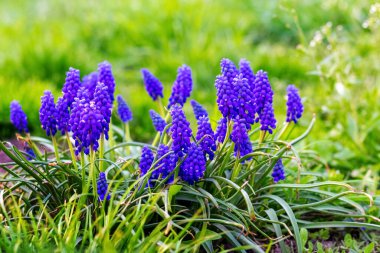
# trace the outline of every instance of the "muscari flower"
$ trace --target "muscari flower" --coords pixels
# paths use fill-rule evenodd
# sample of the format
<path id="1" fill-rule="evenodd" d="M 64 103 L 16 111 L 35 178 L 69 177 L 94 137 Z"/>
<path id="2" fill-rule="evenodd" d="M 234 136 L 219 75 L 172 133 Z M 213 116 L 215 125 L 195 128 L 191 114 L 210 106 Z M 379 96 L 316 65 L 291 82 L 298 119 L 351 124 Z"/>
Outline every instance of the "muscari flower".
<path id="1" fill-rule="evenodd" d="M 148 172 L 151 167 L 153 163 L 154 157 L 152 150 L 149 147 L 145 146 L 142 149 L 142 151 L 140 163 L 139 165 L 140 169 L 142 175 L 144 175 Z"/>
<path id="2" fill-rule="evenodd" d="M 206 169 L 206 161 L 201 147 L 196 145 L 195 143 L 191 143 L 188 154 L 186 158 L 181 165 L 179 173 L 179 175 L 182 179 L 190 184 L 193 184 L 203 177 Z"/>
<path id="3" fill-rule="evenodd" d="M 259 116 L 261 127 L 260 129 L 264 131 L 268 131 L 271 135 L 273 133 L 273 129 L 277 128 L 276 127 L 276 121 L 273 110 L 273 106 L 272 103 L 268 102 L 266 102 L 264 107 L 262 111 Z"/>
<path id="4" fill-rule="evenodd" d="M 180 67 L 179 66 L 176 79 L 172 87 L 172 93 L 169 99 L 169 104 L 168 106 L 169 108 L 178 103 L 182 106 L 184 105 L 187 99 L 190 95 L 192 90 L 193 83 L 191 70 L 189 66 L 184 65 Z"/>
<path id="5" fill-rule="evenodd" d="M 70 118 L 69 107 L 67 102 L 63 97 L 59 97 L 57 100 L 56 106 L 57 116 L 56 121 L 57 119 L 57 126 L 60 131 L 61 131 L 62 135 L 63 135 L 68 131 L 70 130 L 69 120 Z"/>
<path id="6" fill-rule="evenodd" d="M 97 72 L 93 72 L 87 75 L 82 78 L 82 87 L 84 87 L 87 92 L 88 96 L 90 100 L 93 99 L 94 94 L 96 86 L 98 82 L 98 74 Z"/>
<path id="7" fill-rule="evenodd" d="M 159 97 L 163 98 L 163 86 L 159 79 L 157 78 L 150 72 L 146 69 L 142 69 L 141 71 L 143 78 L 143 82 L 144 80 L 145 87 L 149 95 L 154 101 L 158 99 Z"/>
<path id="8" fill-rule="evenodd" d="M 248 135 L 246 126 L 246 122 L 244 118 L 237 117 L 234 121 L 233 128 L 231 134 L 231 139 L 235 144 L 234 149 L 234 153 L 236 157 L 242 157 L 252 152 L 252 145 L 251 143 Z"/>
<path id="9" fill-rule="evenodd" d="M 70 67 L 68 72 L 66 73 L 66 77 L 65 82 L 62 89 L 63 95 L 63 97 L 67 102 L 71 109 L 71 104 L 73 103 L 79 89 L 81 85 L 80 76 L 80 71 L 71 67 Z"/>
<path id="10" fill-rule="evenodd" d="M 286 122 L 290 122 L 292 121 L 297 124 L 298 119 L 301 118 L 303 111 L 303 105 L 297 88 L 293 85 L 289 85 L 287 88 L 287 98 L 288 96 L 287 103 L 287 115 Z"/>
<path id="11" fill-rule="evenodd" d="M 108 190 L 108 186 L 106 176 L 104 172 L 100 172 L 99 177 L 97 181 L 97 190 L 99 201 L 110 200 L 110 194 L 107 194 Z"/>
<path id="12" fill-rule="evenodd" d="M 28 126 L 27 117 L 18 101 L 15 101 L 15 100 L 11 102 L 10 107 L 10 120 L 11 122 L 17 130 L 18 132 L 23 133 L 23 132 L 28 133 L 29 131 Z"/>
<path id="13" fill-rule="evenodd" d="M 263 110 L 266 103 L 269 102 L 271 105 L 273 102 L 273 92 L 270 84 L 268 78 L 267 73 L 261 70 L 259 70 L 256 74 L 256 76 L 254 84 L 254 92 L 253 90 L 254 98 L 254 103 L 256 112 L 259 116 L 260 118 L 260 115 Z M 255 120 L 258 121 L 258 118 Z"/>
<path id="14" fill-rule="evenodd" d="M 214 133 L 211 127 L 211 125 L 208 117 L 206 116 L 202 116 L 197 120 L 198 128 L 196 138 L 197 141 L 203 140 L 199 144 L 202 149 L 204 153 L 207 153 L 210 160 L 213 160 L 214 156 L 214 153 L 216 149 L 216 146 L 214 138 Z"/>
<path id="15" fill-rule="evenodd" d="M 255 106 L 253 100 L 254 95 L 252 90 L 251 89 L 247 79 L 243 77 L 243 74 L 238 74 L 233 80 L 233 84 L 234 92 L 236 99 L 236 112 L 240 117 L 245 119 L 247 129 L 250 129 L 252 124 L 255 122 Z"/>
<path id="16" fill-rule="evenodd" d="M 225 118 L 221 118 L 218 122 L 214 137 L 214 139 L 218 142 L 223 143 L 224 140 L 226 135 L 227 129 L 227 119 Z"/>
<path id="17" fill-rule="evenodd" d="M 157 163 L 154 171 L 153 171 L 151 179 L 157 179 L 160 177 L 163 179 L 169 176 L 170 173 L 175 169 L 176 165 L 176 160 L 177 162 L 176 156 L 174 153 L 168 154 L 170 151 L 169 147 L 163 144 L 160 144 L 157 151 L 157 160 L 163 157 L 165 157 Z M 174 176 L 172 175 L 170 179 L 167 181 L 171 182 L 173 180 Z"/>
<path id="18" fill-rule="evenodd" d="M 230 60 L 226 58 L 223 58 L 221 61 L 220 65 L 221 69 L 221 75 L 225 76 L 230 84 L 232 84 L 233 80 L 239 73 L 239 72 L 234 63 Z"/>
<path id="19" fill-rule="evenodd" d="M 155 130 L 162 133 L 164 130 L 166 126 L 166 123 L 164 119 L 158 113 L 151 109 L 149 112 L 151 118 L 154 126 Z"/>
<path id="20" fill-rule="evenodd" d="M 58 115 L 54 101 L 54 97 L 50 91 L 45 91 L 43 96 L 41 98 L 41 105 L 39 113 L 39 116 L 42 127 L 46 132 L 47 136 L 53 135 L 52 136 L 56 135 L 57 129 L 57 115 Z"/>
<path id="21" fill-rule="evenodd" d="M 118 105 L 118 109 L 117 111 L 119 116 L 121 120 L 125 123 L 132 120 L 133 116 L 131 111 L 124 99 L 123 99 L 121 95 L 118 95 L 117 98 Z"/>
<path id="22" fill-rule="evenodd" d="M 182 157 L 187 151 L 190 145 L 190 139 L 192 135 L 192 131 L 190 127 L 190 123 L 187 120 L 181 106 L 178 104 L 174 104 L 171 109 L 170 112 L 172 119 L 172 125 L 170 129 L 171 136 L 173 140 L 173 146 L 172 148 L 175 153 L 176 154 L 180 157 Z"/>
<path id="23" fill-rule="evenodd" d="M 208 114 L 206 110 L 201 104 L 194 100 L 191 100 L 190 102 L 193 109 L 194 114 L 196 119 L 198 120 L 200 117 L 204 116 L 208 116 Z"/>
<path id="24" fill-rule="evenodd" d="M 24 149 L 27 155 L 26 157 L 28 160 L 32 160 L 36 158 L 36 156 L 33 150 L 33 149 L 28 146 L 25 146 Z"/>
<path id="25" fill-rule="evenodd" d="M 108 92 L 110 97 L 111 103 L 112 104 L 114 100 L 115 82 L 114 77 L 112 71 L 112 67 L 110 63 L 106 61 L 104 61 L 98 65 L 98 82 L 103 83 L 108 87 Z"/>
<path id="26" fill-rule="evenodd" d="M 215 86 L 217 90 L 217 102 L 218 108 L 222 114 L 224 118 L 230 118 L 230 119 L 236 116 L 237 112 L 236 111 L 237 106 L 236 101 L 236 96 L 232 83 L 230 83 L 226 77 L 222 75 L 220 75 L 216 77 Z"/>
<path id="27" fill-rule="evenodd" d="M 101 131 L 105 136 L 106 139 L 108 139 L 108 135 L 109 127 L 110 122 L 112 113 L 112 103 L 110 98 L 109 93 L 108 87 L 104 84 L 99 82 L 96 87 L 94 95 L 94 100 L 93 100 L 97 108 L 103 117 L 104 120 L 101 121 L 102 126 Z"/>
<path id="28" fill-rule="evenodd" d="M 251 90 L 253 91 L 255 86 L 255 75 L 251 67 L 249 62 L 245 59 L 241 59 L 239 63 L 239 70 L 243 77 L 247 79 L 249 85 Z"/>
<path id="29" fill-rule="evenodd" d="M 284 168 L 281 157 L 276 163 L 274 167 L 273 168 L 272 176 L 275 183 L 276 183 L 281 180 L 284 180 L 285 178 L 285 173 Z"/>

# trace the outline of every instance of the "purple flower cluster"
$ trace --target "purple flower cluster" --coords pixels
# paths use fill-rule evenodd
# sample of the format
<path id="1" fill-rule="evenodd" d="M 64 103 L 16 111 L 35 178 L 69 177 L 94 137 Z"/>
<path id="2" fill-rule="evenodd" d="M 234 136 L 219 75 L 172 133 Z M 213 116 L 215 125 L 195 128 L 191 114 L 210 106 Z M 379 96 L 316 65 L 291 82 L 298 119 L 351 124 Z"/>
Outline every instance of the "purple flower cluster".
<path id="1" fill-rule="evenodd" d="M 106 86 L 107 86 L 110 99 L 110 100 L 112 104 L 114 100 L 115 82 L 114 77 L 112 71 L 112 67 L 110 63 L 106 61 L 104 61 L 98 65 L 98 82 L 102 83 Z"/>
<path id="2" fill-rule="evenodd" d="M 193 109 L 194 114 L 196 119 L 198 120 L 200 117 L 204 116 L 208 116 L 208 114 L 206 110 L 201 104 L 194 100 L 191 100 L 190 102 Z"/>
<path id="3" fill-rule="evenodd" d="M 125 101 L 120 94 L 119 96 L 118 94 L 117 99 L 118 107 L 117 111 L 120 118 L 122 122 L 126 123 L 127 122 L 131 121 L 133 117 L 132 113 L 130 109 Z"/>
<path id="4" fill-rule="evenodd" d="M 225 76 L 221 75 L 220 75 L 216 77 L 215 86 L 217 90 L 217 104 L 219 109 L 223 116 L 223 117 L 231 119 L 231 118 L 235 117 L 236 113 L 236 106 L 237 108 L 234 90 L 232 85 Z"/>
<path id="5" fill-rule="evenodd" d="M 276 163 L 274 167 L 273 168 L 272 176 L 275 183 L 276 183 L 281 180 L 284 180 L 285 178 L 285 173 L 284 168 L 281 157 Z"/>
<path id="6" fill-rule="evenodd" d="M 182 179 L 190 184 L 193 184 L 203 177 L 206 169 L 206 161 L 201 147 L 196 145 L 195 143 L 191 143 L 190 147 L 189 148 L 188 155 L 185 159 L 181 165 L 179 173 L 179 175 Z"/>
<path id="7" fill-rule="evenodd" d="M 187 152 L 190 145 L 190 139 L 192 135 L 192 131 L 190 127 L 190 123 L 187 120 L 181 106 L 178 104 L 176 104 L 171 107 L 170 113 L 172 118 L 172 125 L 170 129 L 171 136 L 173 140 L 173 146 L 172 148 L 175 153 L 178 157 L 182 157 Z"/>
<path id="8" fill-rule="evenodd" d="M 254 95 L 249 84 L 247 79 L 243 77 L 243 74 L 239 74 L 233 79 L 233 83 L 234 91 L 236 102 L 236 115 L 237 115 L 241 118 L 245 119 L 246 123 L 247 129 L 250 129 L 252 124 L 255 122 L 255 107 L 253 103 L 253 99 Z"/>
<path id="9" fill-rule="evenodd" d="M 153 153 L 149 147 L 145 146 L 142 149 L 142 151 L 140 163 L 139 167 L 140 167 L 141 174 L 144 175 L 148 172 L 152 165 L 154 160 L 154 156 Z"/>
<path id="10" fill-rule="evenodd" d="M 197 141 L 201 141 L 199 144 L 205 154 L 208 154 L 209 159 L 213 161 L 214 155 L 214 153 L 216 149 L 216 146 L 214 138 L 214 133 L 211 127 L 211 125 L 208 117 L 206 116 L 202 116 L 197 120 L 198 128 L 196 139 Z"/>
<path id="11" fill-rule="evenodd" d="M 15 100 L 11 102 L 10 107 L 10 120 L 11 122 L 17 130 L 18 132 L 23 133 L 23 132 L 28 133 L 29 131 L 28 126 L 27 117 L 18 101 L 15 101 Z"/>
<path id="12" fill-rule="evenodd" d="M 163 144 L 162 144 L 158 146 L 157 155 L 157 160 L 161 158 L 163 158 L 156 164 L 155 168 L 156 168 L 152 175 L 151 179 L 157 179 L 160 177 L 163 179 L 169 176 L 170 173 L 175 169 L 176 165 L 177 159 L 176 155 L 172 152 L 173 153 L 169 153 L 170 151 L 169 147 Z M 173 175 L 169 180 L 170 183 L 173 179 Z"/>
<path id="13" fill-rule="evenodd" d="M 56 120 L 58 115 L 56 107 L 54 101 L 54 97 L 50 91 L 45 91 L 43 96 L 41 98 L 41 105 L 39 113 L 39 116 L 42 127 L 45 131 L 48 137 L 49 135 L 53 136 L 56 134 L 57 130 L 57 120 Z"/>
<path id="14" fill-rule="evenodd" d="M 297 88 L 293 85 L 289 85 L 287 88 L 287 98 L 288 96 L 287 103 L 287 115 L 286 122 L 290 122 L 292 121 L 297 124 L 298 119 L 301 118 L 303 111 L 303 105 Z"/>
<path id="15" fill-rule="evenodd" d="M 264 107 L 262 111 L 259 116 L 261 127 L 260 129 L 264 131 L 268 131 L 271 135 L 273 133 L 273 129 L 277 128 L 276 127 L 276 120 L 274 116 L 273 107 L 271 103 L 267 102 Z"/>
<path id="16" fill-rule="evenodd" d="M 97 109 L 103 117 L 103 121 L 102 119 L 101 122 L 102 127 L 101 131 L 105 136 L 106 139 L 108 139 L 108 135 L 109 127 L 110 122 L 112 113 L 112 103 L 111 99 L 109 95 L 109 88 L 103 83 L 99 82 L 96 87 L 95 90 L 94 97 L 93 101 Z"/>
<path id="17" fill-rule="evenodd" d="M 99 201 L 110 200 L 110 194 L 107 194 L 108 190 L 108 186 L 106 176 L 104 172 L 100 172 L 99 177 L 97 181 L 97 190 Z"/>
<path id="18" fill-rule="evenodd" d="M 182 67 L 178 68 L 178 71 L 176 79 L 172 87 L 172 93 L 169 99 L 169 108 L 178 103 L 182 106 L 184 105 L 188 97 L 190 97 L 190 96 L 192 89 L 193 84 L 192 75 L 190 67 L 183 65 Z"/>
<path id="19" fill-rule="evenodd" d="M 249 62 L 245 59 L 241 59 L 239 63 L 239 68 L 240 72 L 243 76 L 243 77 L 247 79 L 248 85 L 250 86 L 250 90 L 253 91 L 255 87 L 255 80 L 256 78 L 254 73 L 251 67 Z"/>
<path id="20" fill-rule="evenodd" d="M 234 148 L 234 152 L 236 157 L 242 157 L 252 152 L 252 145 L 250 141 L 249 137 L 247 133 L 246 122 L 244 118 L 241 118 L 237 117 L 234 121 L 233 127 L 231 135 L 231 139 L 235 144 Z"/>
<path id="21" fill-rule="evenodd" d="M 223 143 L 227 132 L 227 119 L 223 117 L 218 122 L 218 124 L 215 133 L 215 137 L 214 137 L 217 142 Z"/>
<path id="22" fill-rule="evenodd" d="M 97 87 L 98 79 L 98 74 L 97 72 L 93 72 L 87 75 L 82 78 L 82 87 L 84 87 L 90 100 L 92 100 L 94 96 L 96 85 Z"/>
<path id="23" fill-rule="evenodd" d="M 66 77 L 65 82 L 62 89 L 63 95 L 63 99 L 67 102 L 71 109 L 71 106 L 77 96 L 77 93 L 81 85 L 80 76 L 80 71 L 71 67 L 70 67 L 68 72 L 66 73 Z"/>
<path id="24" fill-rule="evenodd" d="M 57 116 L 57 124 L 58 128 L 61 132 L 62 136 L 63 135 L 70 130 L 70 127 L 69 122 L 70 116 L 69 107 L 67 102 L 63 97 L 59 97 L 57 100 L 56 106 Z"/>
<path id="25" fill-rule="evenodd" d="M 254 101 L 257 114 L 260 115 L 266 103 L 268 103 L 272 104 L 273 102 L 273 92 L 268 79 L 267 73 L 261 70 L 259 70 L 256 74 L 255 82 L 254 95 Z"/>
<path id="26" fill-rule="evenodd" d="M 166 126 L 166 122 L 165 121 L 158 113 L 153 110 L 150 110 L 149 113 L 154 126 L 155 130 L 162 133 L 164 130 Z"/>
<path id="27" fill-rule="evenodd" d="M 157 78 L 150 72 L 146 69 L 142 69 L 141 71 L 143 78 L 143 82 L 144 80 L 145 87 L 149 95 L 154 101 L 158 99 L 159 97 L 163 98 L 163 86 L 159 79 Z"/>
<path id="28" fill-rule="evenodd" d="M 233 79 L 239 74 L 239 70 L 236 67 L 234 63 L 230 60 L 226 58 L 223 58 L 221 61 L 220 65 L 221 67 L 221 73 L 225 78 L 226 76 L 227 81 L 232 85 Z"/>

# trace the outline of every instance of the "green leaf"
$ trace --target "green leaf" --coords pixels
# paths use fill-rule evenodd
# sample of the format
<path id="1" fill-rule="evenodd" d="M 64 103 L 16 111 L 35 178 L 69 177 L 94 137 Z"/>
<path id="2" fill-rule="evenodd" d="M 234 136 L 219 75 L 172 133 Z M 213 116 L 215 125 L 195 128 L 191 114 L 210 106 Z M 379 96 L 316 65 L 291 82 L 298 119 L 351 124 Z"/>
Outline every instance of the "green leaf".
<path id="1" fill-rule="evenodd" d="M 181 185 L 171 185 L 169 188 L 169 203 L 171 203 L 173 197 L 178 193 L 179 193 L 183 186 Z"/>
<path id="2" fill-rule="evenodd" d="M 300 234 L 302 242 L 303 247 L 305 247 L 308 240 L 308 230 L 304 228 L 301 228 L 300 230 Z"/>
<path id="3" fill-rule="evenodd" d="M 363 250 L 363 253 L 372 253 L 374 249 L 375 245 L 375 244 L 376 243 L 372 242 L 366 246 Z"/>

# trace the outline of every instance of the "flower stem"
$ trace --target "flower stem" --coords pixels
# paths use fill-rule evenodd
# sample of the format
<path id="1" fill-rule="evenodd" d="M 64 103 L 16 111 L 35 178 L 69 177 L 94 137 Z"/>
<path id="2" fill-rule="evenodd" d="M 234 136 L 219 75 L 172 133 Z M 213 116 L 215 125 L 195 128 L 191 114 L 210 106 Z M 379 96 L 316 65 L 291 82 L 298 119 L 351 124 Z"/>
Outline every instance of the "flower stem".
<path id="1" fill-rule="evenodd" d="M 161 116 L 165 116 L 165 110 L 163 105 L 162 100 L 160 97 L 158 97 L 157 102 L 159 112 Z"/>
<path id="2" fill-rule="evenodd" d="M 52 135 L 52 140 L 55 154 L 57 162 L 60 162 L 59 153 L 58 147 L 56 139 L 56 137 Z"/>
<path id="3" fill-rule="evenodd" d="M 91 180 L 92 182 L 93 190 L 93 194 L 94 198 L 96 197 L 97 189 L 96 181 L 95 164 L 95 153 L 92 146 L 90 148 L 90 169 L 89 173 L 88 188 L 86 189 L 89 189 L 90 185 Z"/>
<path id="4" fill-rule="evenodd" d="M 282 131 L 278 134 L 276 139 L 279 140 L 281 137 L 286 131 L 289 125 L 289 122 L 286 122 L 281 130 Z"/>
<path id="5" fill-rule="evenodd" d="M 104 148 L 105 140 L 104 142 L 105 137 L 103 132 L 101 135 L 99 149 L 99 170 L 102 171 L 103 171 L 103 163 L 104 152 Z"/>
<path id="6" fill-rule="evenodd" d="M 264 130 L 260 131 L 260 135 L 258 143 L 259 143 L 259 145 L 263 142 L 265 138 L 266 132 L 265 130 L 263 131 Z"/>
<path id="7" fill-rule="evenodd" d="M 110 120 L 109 131 L 109 147 L 111 150 L 110 152 L 111 160 L 115 160 L 115 153 L 113 149 L 111 148 L 113 147 L 115 143 L 114 142 L 113 134 L 112 123 L 112 116 Z"/>
<path id="8" fill-rule="evenodd" d="M 125 131 L 124 136 L 126 142 L 130 142 L 131 140 L 130 132 L 129 123 L 125 123 L 124 126 L 125 130 L 124 128 Z M 131 149 L 130 146 L 126 146 L 126 153 L 129 154 L 131 153 Z"/>
<path id="9" fill-rule="evenodd" d="M 65 134 L 71 156 L 73 165 L 76 171 L 78 171 L 78 169 L 76 161 L 77 161 L 74 151 L 73 146 L 71 142 L 70 137 L 68 132 L 65 133 Z"/>
<path id="10" fill-rule="evenodd" d="M 152 143 L 152 146 L 157 146 L 158 143 L 160 139 L 160 132 L 157 132 L 157 133 Z"/>

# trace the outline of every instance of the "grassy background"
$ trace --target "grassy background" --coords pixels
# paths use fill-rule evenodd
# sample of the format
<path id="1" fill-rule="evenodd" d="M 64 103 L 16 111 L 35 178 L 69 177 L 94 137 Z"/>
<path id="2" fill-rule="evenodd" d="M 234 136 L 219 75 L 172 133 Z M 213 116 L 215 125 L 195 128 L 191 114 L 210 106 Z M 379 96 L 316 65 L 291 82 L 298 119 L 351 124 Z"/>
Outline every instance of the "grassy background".
<path id="1" fill-rule="evenodd" d="M 177 67 L 184 63 L 192 67 L 195 80 L 195 88 L 192 96 L 204 104 L 210 112 L 215 112 L 214 103 L 215 99 L 214 80 L 219 71 L 220 58 L 228 57 L 235 61 L 242 57 L 250 60 L 255 70 L 262 69 L 268 71 L 275 94 L 275 112 L 280 125 L 284 118 L 285 88 L 287 84 L 293 83 L 298 86 L 305 101 L 306 113 L 300 125 L 307 126 L 313 112 L 317 113 L 318 121 L 307 148 L 315 148 L 329 165 L 341 169 L 379 170 L 379 144 L 375 142 L 379 132 L 379 69 L 378 58 L 380 50 L 377 44 L 380 38 L 379 29 L 364 29 L 362 25 L 369 17 L 370 6 L 374 1 L 337 0 L 319 1 L 276 0 L 268 1 L 203 1 L 199 0 L 187 1 L 68 1 L 49 0 L 30 1 L 16 0 L 0 2 L 0 90 L 0 137 L 10 137 L 13 132 L 8 122 L 10 101 L 16 99 L 20 101 L 29 118 L 31 128 L 34 133 L 41 133 L 38 117 L 39 99 L 45 89 L 51 89 L 57 96 L 64 81 L 65 73 L 70 66 L 80 69 L 82 76 L 96 69 L 98 63 L 105 60 L 112 62 L 117 83 L 117 92 L 124 96 L 132 108 L 135 118 L 132 124 L 132 137 L 138 140 L 150 140 L 153 131 L 147 111 L 154 106 L 144 90 L 139 70 L 144 67 L 148 68 L 165 84 L 165 99 L 169 97 L 171 86 L 175 78 Z M 190 111 L 188 104 L 185 110 Z"/>

